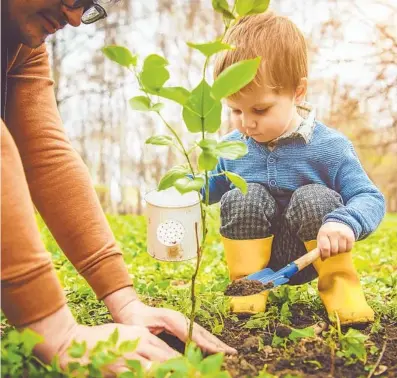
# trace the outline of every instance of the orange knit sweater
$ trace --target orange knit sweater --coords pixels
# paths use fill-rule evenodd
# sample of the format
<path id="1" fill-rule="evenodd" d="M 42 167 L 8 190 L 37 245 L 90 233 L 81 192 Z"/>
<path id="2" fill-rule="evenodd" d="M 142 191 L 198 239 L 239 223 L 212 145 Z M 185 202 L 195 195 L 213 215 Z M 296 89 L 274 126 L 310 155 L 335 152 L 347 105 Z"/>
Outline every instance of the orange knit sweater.
<path id="1" fill-rule="evenodd" d="M 44 44 L 35 50 L 19 44 L 8 56 L 6 89 L 5 115 L 1 122 L 1 277 L 2 309 L 11 324 L 19 326 L 38 320 L 58 310 L 65 302 L 65 297 L 52 264 L 50 254 L 45 250 L 35 220 L 33 202 L 60 246 L 66 255 L 95 291 L 99 300 L 119 289 L 132 284 L 122 257 L 96 196 L 86 167 L 71 145 L 63 129 L 55 100 L 47 53 Z"/>

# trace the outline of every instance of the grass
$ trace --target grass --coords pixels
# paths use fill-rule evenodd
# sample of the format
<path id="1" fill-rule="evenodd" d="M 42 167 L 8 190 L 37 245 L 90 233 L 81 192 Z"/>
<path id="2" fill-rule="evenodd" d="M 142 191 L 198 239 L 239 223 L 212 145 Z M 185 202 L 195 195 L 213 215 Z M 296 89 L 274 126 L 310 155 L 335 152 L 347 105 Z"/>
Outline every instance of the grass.
<path id="1" fill-rule="evenodd" d="M 144 301 L 159 306 L 172 308 L 188 314 L 190 307 L 189 282 L 194 269 L 194 261 L 170 263 L 156 261 L 146 253 L 146 222 L 144 217 L 132 216 L 107 216 L 118 243 L 124 252 L 124 258 L 136 289 Z M 376 332 L 382 329 L 382 320 L 397 321 L 397 241 L 397 214 L 388 214 L 376 232 L 365 240 L 356 243 L 354 257 L 368 301 L 376 313 L 376 320 L 371 331 Z M 207 246 L 198 278 L 198 319 L 216 334 L 222 333 L 225 318 L 233 317 L 228 313 L 228 299 L 223 296 L 223 291 L 229 282 L 226 265 L 218 231 L 219 223 L 218 211 L 215 207 L 212 212 Z M 67 294 L 69 305 L 79 323 L 90 325 L 106 323 L 111 320 L 106 308 L 103 304 L 97 301 L 94 294 L 88 285 L 62 253 L 42 220 L 38 219 L 42 237 L 47 249 L 51 254 L 60 280 Z M 247 320 L 246 328 L 265 327 L 269 321 L 280 321 L 285 324 L 289 324 L 292 315 L 288 307 L 295 303 L 302 303 L 315 311 L 322 311 L 322 305 L 319 299 L 315 281 L 308 284 L 292 287 L 286 286 L 272 292 L 266 316 L 260 315 Z M 3 318 L 2 327 L 6 324 Z"/>

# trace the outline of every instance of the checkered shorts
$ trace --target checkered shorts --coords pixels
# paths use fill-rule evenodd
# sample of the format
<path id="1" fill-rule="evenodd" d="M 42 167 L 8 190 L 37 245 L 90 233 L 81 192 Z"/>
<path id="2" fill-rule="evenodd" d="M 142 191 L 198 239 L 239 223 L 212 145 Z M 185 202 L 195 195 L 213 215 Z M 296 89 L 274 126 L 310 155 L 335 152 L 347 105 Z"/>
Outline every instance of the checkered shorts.
<path id="1" fill-rule="evenodd" d="M 264 238 L 274 234 L 271 258 L 268 266 L 274 270 L 278 270 L 306 253 L 303 242 L 315 239 L 322 224 L 323 217 L 339 207 L 343 206 L 342 198 L 338 193 L 322 185 L 312 184 L 301 187 L 294 192 L 288 205 L 281 211 L 275 200 L 263 185 L 256 183 L 249 183 L 247 195 L 243 195 L 239 189 L 234 189 L 224 194 L 221 200 L 221 225 L 220 232 L 225 238 L 242 240 Z M 297 274 L 290 280 L 291 284 L 307 283 L 318 276 L 312 265 Z"/>

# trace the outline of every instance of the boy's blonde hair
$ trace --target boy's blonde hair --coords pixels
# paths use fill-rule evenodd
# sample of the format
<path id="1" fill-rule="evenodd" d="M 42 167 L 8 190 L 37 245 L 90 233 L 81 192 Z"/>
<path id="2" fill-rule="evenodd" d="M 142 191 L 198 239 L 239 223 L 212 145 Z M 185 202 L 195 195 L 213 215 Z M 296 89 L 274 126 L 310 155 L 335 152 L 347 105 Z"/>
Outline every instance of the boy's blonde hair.
<path id="1" fill-rule="evenodd" d="M 261 64 L 255 79 L 240 91 L 249 90 L 254 85 L 266 85 L 277 92 L 284 91 L 295 91 L 299 84 L 301 78 L 308 77 L 307 47 L 305 39 L 302 33 L 293 22 L 286 17 L 278 15 L 271 10 L 264 13 L 242 17 L 235 25 L 230 28 L 225 36 L 224 42 L 235 46 L 235 50 L 225 50 L 217 55 L 214 72 L 215 78 L 228 67 L 236 62 L 261 56 Z"/>

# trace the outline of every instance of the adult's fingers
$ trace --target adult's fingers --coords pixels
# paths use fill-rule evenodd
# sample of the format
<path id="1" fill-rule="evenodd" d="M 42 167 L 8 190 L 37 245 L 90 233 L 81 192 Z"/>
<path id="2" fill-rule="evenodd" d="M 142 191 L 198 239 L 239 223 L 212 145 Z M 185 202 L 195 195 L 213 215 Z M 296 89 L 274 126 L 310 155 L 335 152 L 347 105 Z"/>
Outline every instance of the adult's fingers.
<path id="1" fill-rule="evenodd" d="M 223 352 L 229 354 L 236 354 L 237 352 L 235 349 L 230 347 L 202 327 L 195 323 L 193 329 L 192 340 L 202 349 L 210 353 Z M 189 320 L 185 316 L 180 313 L 173 310 L 166 309 L 168 310 L 162 309 L 167 312 L 166 328 L 168 332 L 173 334 L 177 337 L 184 342 L 186 342 L 188 338 L 188 328 Z"/>

